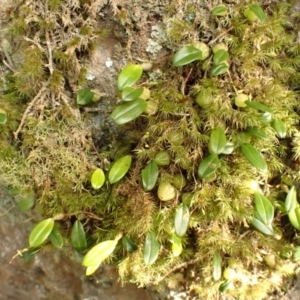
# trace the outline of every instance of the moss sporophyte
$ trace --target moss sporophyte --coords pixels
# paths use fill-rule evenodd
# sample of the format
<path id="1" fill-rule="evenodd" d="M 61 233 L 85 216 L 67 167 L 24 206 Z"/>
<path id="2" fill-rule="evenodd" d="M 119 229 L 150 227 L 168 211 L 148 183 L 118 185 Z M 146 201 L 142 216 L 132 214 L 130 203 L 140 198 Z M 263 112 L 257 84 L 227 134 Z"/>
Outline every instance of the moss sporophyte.
<path id="1" fill-rule="evenodd" d="M 19 5 L 11 20 L 9 33 L 20 49 L 19 66 L 9 72 L 2 83 L 3 93 L 0 103 L 1 147 L 1 177 L 15 197 L 21 209 L 39 208 L 45 217 L 29 234 L 29 245 L 18 253 L 25 258 L 32 257 L 46 246 L 62 247 L 66 239 L 82 257 L 87 275 L 92 275 L 104 261 L 115 264 L 122 281 L 133 282 L 141 286 L 163 283 L 169 286 L 184 285 L 188 298 L 215 299 L 221 291 L 226 299 L 268 299 L 270 293 L 281 289 L 287 276 L 294 274 L 299 260 L 300 211 L 297 196 L 300 174 L 297 167 L 300 155 L 299 110 L 299 46 L 289 18 L 290 6 L 286 3 L 274 3 L 267 6 L 261 2 L 247 4 L 242 1 L 207 8 L 193 5 L 193 1 L 173 1 L 182 9 L 176 10 L 171 3 L 163 20 L 166 37 L 164 45 L 171 55 L 148 68 L 136 61 L 129 61 L 119 73 L 116 82 L 118 101 L 106 118 L 119 130 L 98 144 L 90 132 L 84 107 L 95 107 L 101 100 L 94 101 L 95 94 L 84 79 L 86 70 L 82 63 L 99 41 L 97 23 L 102 15 L 96 13 L 97 0 L 74 2 L 63 0 Z M 110 2 L 116 13 L 118 9 L 114 0 Z M 134 35 L 134 27 L 129 26 L 126 30 Z M 126 26 L 123 19 L 117 25 Z M 187 18 L 178 15 L 185 12 Z"/>

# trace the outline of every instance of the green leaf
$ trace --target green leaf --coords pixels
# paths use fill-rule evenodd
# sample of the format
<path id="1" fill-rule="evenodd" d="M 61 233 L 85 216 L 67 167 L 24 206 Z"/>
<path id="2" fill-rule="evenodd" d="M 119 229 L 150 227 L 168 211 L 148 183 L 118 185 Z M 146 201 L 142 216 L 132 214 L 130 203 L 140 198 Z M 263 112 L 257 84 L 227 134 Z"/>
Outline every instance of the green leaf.
<path id="1" fill-rule="evenodd" d="M 257 193 L 254 194 L 254 199 L 256 210 L 256 218 L 257 216 L 259 220 L 266 225 L 270 225 L 272 223 L 274 215 L 274 208 L 272 204 L 264 195 Z"/>
<path id="2" fill-rule="evenodd" d="M 165 166 L 170 164 L 170 156 L 167 151 L 160 150 L 162 151 L 159 151 L 156 155 L 154 159 L 155 163 L 159 166 Z"/>
<path id="3" fill-rule="evenodd" d="M 284 123 L 280 120 L 277 119 L 272 122 L 272 126 L 275 130 L 279 138 L 285 138 L 287 131 L 286 133 L 286 128 Z"/>
<path id="4" fill-rule="evenodd" d="M 300 230 L 300 208 L 299 206 L 297 207 L 293 210 L 288 213 L 288 216 L 291 223 L 296 229 Z"/>
<path id="5" fill-rule="evenodd" d="M 35 248 L 31 248 L 29 249 L 21 254 L 20 255 L 21 258 L 27 263 L 33 260 L 35 256 L 39 251 L 40 250 Z"/>
<path id="6" fill-rule="evenodd" d="M 80 221 L 76 220 L 72 228 L 71 233 L 71 243 L 73 247 L 76 251 L 81 252 L 87 249 L 87 242 L 86 237 L 82 223 Z"/>
<path id="7" fill-rule="evenodd" d="M 255 14 L 260 21 L 261 23 L 265 23 L 266 19 L 266 15 L 262 9 L 259 5 L 254 4 L 249 7 L 251 11 Z"/>
<path id="8" fill-rule="evenodd" d="M 137 245 L 129 238 L 125 236 L 122 239 L 122 244 L 124 248 L 125 248 L 127 252 L 132 253 L 137 250 Z"/>
<path id="9" fill-rule="evenodd" d="M 147 106 L 147 102 L 143 99 L 138 98 L 134 100 L 117 106 L 110 115 L 113 120 L 119 125 L 125 124 L 135 119 L 141 115 L 145 110 Z"/>
<path id="10" fill-rule="evenodd" d="M 200 179 L 204 179 L 208 177 L 214 173 L 220 165 L 220 162 L 218 156 L 215 154 L 211 154 L 202 161 L 199 166 L 198 171 L 198 175 Z"/>
<path id="11" fill-rule="evenodd" d="M 260 171 L 265 172 L 267 171 L 267 164 L 260 152 L 250 144 L 246 143 L 242 145 L 241 148 L 242 153 L 247 160 L 248 160 L 250 164 Z"/>
<path id="12" fill-rule="evenodd" d="M 245 102 L 247 106 L 255 109 L 258 110 L 270 113 L 272 113 L 272 110 L 267 106 L 258 102 L 254 101 L 252 101 L 246 100 Z"/>
<path id="13" fill-rule="evenodd" d="M 80 105 L 86 105 L 93 101 L 92 100 L 94 96 L 94 94 L 89 88 L 85 88 L 80 90 L 77 92 L 77 104 Z"/>
<path id="14" fill-rule="evenodd" d="M 93 173 L 91 177 L 91 184 L 94 189 L 100 189 L 103 185 L 105 181 L 105 175 L 102 169 L 98 168 L 93 172 Z"/>
<path id="15" fill-rule="evenodd" d="M 4 124 L 3 125 L 7 122 L 7 114 L 5 110 L 0 108 L 0 124 Z"/>
<path id="16" fill-rule="evenodd" d="M 48 218 L 38 223 L 33 229 L 30 234 L 29 239 L 29 243 L 30 247 L 34 248 L 38 247 L 43 244 L 43 243 L 48 237 L 53 229 L 54 225 L 54 221 L 53 218 Z"/>
<path id="17" fill-rule="evenodd" d="M 294 256 L 293 254 L 294 261 L 299 262 L 300 262 L 300 247 L 298 247 L 295 249 Z"/>
<path id="18" fill-rule="evenodd" d="M 223 152 L 226 146 L 227 140 L 226 142 L 226 137 L 224 131 L 220 128 L 214 128 L 211 133 L 209 143 L 209 149 L 211 154 L 219 154 Z"/>
<path id="19" fill-rule="evenodd" d="M 25 211 L 30 209 L 34 206 L 35 202 L 35 196 L 33 192 L 24 192 L 24 194 L 20 195 L 20 199 L 21 198 L 17 205 L 18 209 L 22 211 Z"/>
<path id="20" fill-rule="evenodd" d="M 216 65 L 214 65 L 211 69 L 211 76 L 215 77 L 216 76 L 226 73 L 228 69 L 228 65 L 227 64 L 223 62 L 223 63 Z"/>
<path id="21" fill-rule="evenodd" d="M 116 160 L 114 164 L 112 166 L 109 172 L 108 177 L 109 181 L 111 184 L 115 183 L 125 176 L 131 166 L 132 158 L 130 155 L 126 155 Z"/>
<path id="22" fill-rule="evenodd" d="M 63 238 L 59 230 L 55 224 L 49 236 L 49 239 L 54 247 L 58 248 L 62 248 L 63 246 Z"/>
<path id="23" fill-rule="evenodd" d="M 173 57 L 172 61 L 173 65 L 177 67 L 181 66 L 186 65 L 194 61 L 199 60 L 202 58 L 202 51 L 193 46 L 189 45 L 187 46 L 185 46 L 178 50 Z"/>
<path id="24" fill-rule="evenodd" d="M 219 287 L 219 292 L 221 292 L 221 293 L 226 291 L 228 289 L 233 286 L 233 284 L 231 280 L 226 280 L 226 281 L 222 283 Z"/>
<path id="25" fill-rule="evenodd" d="M 140 65 L 130 65 L 126 67 L 120 72 L 120 73 L 117 79 L 117 86 L 119 90 L 123 90 L 124 88 L 133 86 L 140 78 L 142 76 L 143 70 L 142 66 Z"/>
<path id="26" fill-rule="evenodd" d="M 295 186 L 293 186 L 289 191 L 286 197 L 285 202 L 285 206 L 284 206 L 287 213 L 288 213 L 294 210 L 297 206 L 298 205 L 296 191 Z"/>
<path id="27" fill-rule="evenodd" d="M 220 64 L 225 62 L 229 57 L 229 55 L 228 51 L 224 50 L 225 49 L 222 49 L 218 50 L 215 54 L 214 52 L 213 61 L 215 65 L 220 65 Z"/>
<path id="28" fill-rule="evenodd" d="M 153 232 L 148 232 L 146 236 L 143 252 L 143 255 L 144 261 L 146 265 L 150 265 L 154 263 L 156 260 L 158 256 L 160 249 L 161 245 L 156 239 L 155 233 Z"/>
<path id="29" fill-rule="evenodd" d="M 218 281 L 221 278 L 222 274 L 222 259 L 221 255 L 217 252 L 216 252 L 213 257 L 213 277 L 214 281 Z"/>
<path id="30" fill-rule="evenodd" d="M 246 130 L 247 132 L 251 134 L 251 135 L 264 140 L 268 140 L 269 139 L 266 133 L 265 132 L 254 127 L 248 127 Z"/>
<path id="31" fill-rule="evenodd" d="M 172 253 L 174 257 L 178 257 L 182 252 L 183 248 L 182 246 L 182 242 L 180 238 L 178 237 L 173 233 L 171 237 L 172 247 Z"/>
<path id="32" fill-rule="evenodd" d="M 99 267 L 102 262 L 112 254 L 118 242 L 118 238 L 114 240 L 109 240 L 102 242 L 98 244 L 88 251 L 88 253 L 84 256 L 82 264 L 83 266 L 90 267 L 95 266 L 94 272 L 98 267 Z"/>
<path id="33" fill-rule="evenodd" d="M 189 210 L 186 204 L 182 203 L 176 208 L 176 209 L 174 221 L 175 230 L 176 234 L 180 237 L 184 236 L 187 230 L 189 222 L 190 216 Z"/>
<path id="34" fill-rule="evenodd" d="M 143 187 L 145 191 L 150 191 L 155 187 L 158 177 L 159 172 L 158 171 L 158 167 L 155 161 L 151 161 L 142 171 L 142 181 Z"/>
<path id="35" fill-rule="evenodd" d="M 130 101 L 137 99 L 140 95 L 142 95 L 144 89 L 142 88 L 135 89 L 130 87 L 127 87 L 123 89 L 121 95 L 122 100 L 127 102 Z"/>
<path id="36" fill-rule="evenodd" d="M 251 222 L 254 227 L 258 230 L 264 234 L 269 235 L 274 235 L 274 231 L 272 226 L 271 224 L 267 225 L 262 222 L 261 221 L 260 219 L 253 217 Z"/>
<path id="37" fill-rule="evenodd" d="M 224 16 L 226 15 L 228 11 L 226 6 L 222 5 L 217 5 L 219 6 L 214 7 L 212 11 L 212 15 L 215 16 Z"/>

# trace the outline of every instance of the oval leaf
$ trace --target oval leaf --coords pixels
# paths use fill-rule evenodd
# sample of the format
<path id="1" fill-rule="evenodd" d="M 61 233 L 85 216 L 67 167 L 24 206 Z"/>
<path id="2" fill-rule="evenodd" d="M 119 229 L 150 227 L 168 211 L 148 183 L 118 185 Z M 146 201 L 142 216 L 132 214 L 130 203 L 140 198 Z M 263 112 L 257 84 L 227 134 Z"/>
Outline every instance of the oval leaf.
<path id="1" fill-rule="evenodd" d="M 267 106 L 258 102 L 254 101 L 252 101 L 246 100 L 245 102 L 247 106 L 253 108 L 257 110 L 266 112 L 271 113 L 272 113 L 272 110 Z"/>
<path id="2" fill-rule="evenodd" d="M 259 219 L 254 217 L 253 219 L 252 217 L 252 224 L 256 229 L 264 234 L 273 236 L 274 234 L 273 228 L 271 224 L 267 225 L 266 225 Z"/>
<path id="3" fill-rule="evenodd" d="M 217 281 L 221 278 L 222 274 L 222 259 L 221 255 L 217 252 L 216 252 L 213 257 L 213 278 L 216 282 Z"/>
<path id="4" fill-rule="evenodd" d="M 265 132 L 253 127 L 249 127 L 245 130 L 253 136 L 264 140 L 268 140 L 268 137 L 266 133 Z"/>
<path id="5" fill-rule="evenodd" d="M 266 21 L 266 15 L 262 9 L 259 5 L 254 4 L 249 7 L 251 11 L 255 14 L 262 24 L 263 23 Z"/>
<path id="6" fill-rule="evenodd" d="M 80 221 L 76 220 L 72 228 L 71 235 L 71 243 L 73 247 L 76 251 L 81 252 L 87 249 L 87 244 L 86 237 L 82 223 Z"/>
<path id="7" fill-rule="evenodd" d="M 48 237 L 53 229 L 54 225 L 54 221 L 53 218 L 48 218 L 38 223 L 33 229 L 30 234 L 29 239 L 29 243 L 30 247 L 35 248 L 40 246 Z"/>
<path id="8" fill-rule="evenodd" d="M 21 195 L 21 199 L 18 203 L 17 206 L 19 210 L 24 211 L 31 209 L 34 206 L 35 202 L 35 197 L 33 192 L 25 192 L 25 193 Z"/>
<path id="9" fill-rule="evenodd" d="M 218 156 L 215 154 L 211 154 L 202 161 L 199 166 L 198 171 L 198 175 L 200 179 L 204 179 L 208 177 L 214 173 L 220 165 L 220 162 Z"/>
<path id="10" fill-rule="evenodd" d="M 54 247 L 58 248 L 62 248 L 63 246 L 63 238 L 59 230 L 55 224 L 49 236 L 49 239 Z"/>
<path id="11" fill-rule="evenodd" d="M 130 155 L 126 155 L 116 160 L 114 164 L 112 166 L 109 172 L 108 177 L 109 181 L 111 184 L 115 183 L 125 176 L 131 166 L 132 158 Z"/>
<path id="12" fill-rule="evenodd" d="M 179 256 L 182 252 L 183 248 L 182 245 L 182 243 L 181 239 L 174 234 L 173 233 L 171 238 L 172 246 L 172 253 L 174 257 L 175 257 Z"/>
<path id="13" fill-rule="evenodd" d="M 219 292 L 221 292 L 221 293 L 226 291 L 228 289 L 233 286 L 233 284 L 231 280 L 226 280 L 226 281 L 222 283 L 219 287 Z"/>
<path id="14" fill-rule="evenodd" d="M 159 166 L 165 166 L 170 164 L 170 156 L 168 152 L 166 151 L 160 150 L 162 151 L 159 151 L 156 155 L 154 159 L 155 163 Z"/>
<path id="15" fill-rule="evenodd" d="M 156 260 L 158 256 L 161 244 L 156 240 L 155 233 L 153 232 L 148 232 L 146 236 L 145 243 L 143 251 L 143 255 L 144 261 L 146 265 L 150 265 L 154 263 Z"/>
<path id="16" fill-rule="evenodd" d="M 5 124 L 7 121 L 7 115 L 6 111 L 0 108 L 0 124 Z"/>
<path id="17" fill-rule="evenodd" d="M 99 267 L 102 262 L 112 254 L 118 242 L 118 238 L 114 240 L 108 240 L 100 243 L 95 246 L 84 256 L 82 264 L 87 267 L 94 266 L 98 266 L 96 269 Z"/>
<path id="18" fill-rule="evenodd" d="M 141 115 L 145 110 L 147 106 L 147 102 L 143 99 L 137 99 L 120 105 L 116 107 L 110 115 L 113 120 L 119 125 L 125 124 L 135 119 Z"/>
<path id="19" fill-rule="evenodd" d="M 213 59 L 215 65 L 219 65 L 224 62 L 229 58 L 229 54 L 228 51 L 224 50 L 225 49 L 221 49 L 219 50 L 214 54 Z"/>
<path id="20" fill-rule="evenodd" d="M 173 57 L 172 61 L 173 65 L 178 67 L 181 66 L 185 65 L 197 60 L 201 60 L 202 56 L 202 51 L 193 46 L 189 45 L 187 46 L 185 46 L 177 51 Z"/>
<path id="21" fill-rule="evenodd" d="M 80 105 L 86 105 L 93 101 L 92 100 L 94 96 L 94 94 L 90 89 L 87 88 L 83 89 L 82 89 L 77 92 L 77 104 Z"/>
<path id="22" fill-rule="evenodd" d="M 235 145 L 235 144 L 231 142 L 227 142 L 225 147 L 223 151 L 222 150 L 222 154 L 230 154 L 234 151 Z"/>
<path id="23" fill-rule="evenodd" d="M 142 171 L 142 181 L 143 187 L 145 191 L 150 191 L 154 188 L 158 178 L 158 167 L 155 161 L 151 161 Z"/>
<path id="24" fill-rule="evenodd" d="M 256 209 L 256 217 L 258 217 L 260 221 L 266 225 L 268 225 L 272 223 L 274 215 L 274 208 L 272 204 L 264 195 L 257 193 L 255 193 L 254 196 L 255 205 Z"/>
<path id="25" fill-rule="evenodd" d="M 142 66 L 140 65 L 130 65 L 126 67 L 120 72 L 120 73 L 117 80 L 117 86 L 119 90 L 123 90 L 126 87 L 130 87 L 134 85 L 140 78 L 142 76 L 143 70 Z"/>
<path id="26" fill-rule="evenodd" d="M 190 215 L 189 212 L 189 210 L 186 204 L 182 203 L 177 207 L 174 220 L 175 231 L 178 236 L 181 237 L 186 233 L 188 227 Z"/>
<path id="27" fill-rule="evenodd" d="M 124 248 L 125 248 L 127 252 L 132 253 L 137 250 L 137 246 L 131 239 L 127 237 L 123 237 L 122 240 L 122 244 Z"/>
<path id="28" fill-rule="evenodd" d="M 260 171 L 265 172 L 267 171 L 267 164 L 260 152 L 250 144 L 246 143 L 242 145 L 241 148 L 242 153 L 247 160 L 248 160 L 250 164 Z"/>
<path id="29" fill-rule="evenodd" d="M 286 197 L 285 202 L 285 209 L 287 213 L 288 213 L 294 210 L 297 206 L 298 205 L 296 191 L 295 187 L 293 186 L 289 191 Z"/>
<path id="30" fill-rule="evenodd" d="M 127 87 L 123 89 L 121 95 L 122 100 L 126 102 L 131 101 L 136 99 L 141 95 L 142 95 L 144 89 L 142 88 L 135 89 L 130 87 Z"/>
<path id="31" fill-rule="evenodd" d="M 286 134 L 286 129 L 285 125 L 282 121 L 278 120 L 274 120 L 272 123 L 272 126 L 275 130 L 279 138 L 285 138 Z"/>
<path id="32" fill-rule="evenodd" d="M 217 5 L 219 6 L 214 7 L 212 11 L 212 15 L 215 16 L 225 16 L 227 14 L 227 10 L 226 6 L 222 5 Z"/>
<path id="33" fill-rule="evenodd" d="M 226 73 L 228 69 L 228 65 L 227 64 L 223 62 L 223 63 L 216 65 L 214 65 L 211 69 L 211 76 L 215 77 L 216 76 Z"/>
<path id="34" fill-rule="evenodd" d="M 288 216 L 291 223 L 296 229 L 300 230 L 300 207 L 298 207 L 288 213 Z"/>
<path id="35" fill-rule="evenodd" d="M 93 173 L 91 177 L 91 184 L 94 189 L 100 189 L 103 185 L 105 181 L 105 175 L 102 169 L 98 168 L 93 172 Z"/>
<path id="36" fill-rule="evenodd" d="M 224 131 L 220 128 L 214 128 L 211 133 L 209 143 L 209 149 L 211 154 L 219 154 L 223 152 L 226 146 L 227 140 L 226 142 L 226 137 Z"/>

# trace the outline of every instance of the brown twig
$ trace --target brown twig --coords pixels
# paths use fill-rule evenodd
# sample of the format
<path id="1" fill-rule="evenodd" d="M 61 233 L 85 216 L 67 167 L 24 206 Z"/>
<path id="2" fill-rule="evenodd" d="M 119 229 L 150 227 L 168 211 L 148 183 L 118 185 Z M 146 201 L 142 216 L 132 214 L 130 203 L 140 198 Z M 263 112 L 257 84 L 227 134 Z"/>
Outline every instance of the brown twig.
<path id="1" fill-rule="evenodd" d="M 50 40 L 49 33 L 47 30 L 45 34 L 46 36 L 46 42 L 48 50 L 48 64 L 46 65 L 49 69 L 50 75 L 54 74 L 53 73 L 53 66 L 52 51 L 51 44 Z"/>

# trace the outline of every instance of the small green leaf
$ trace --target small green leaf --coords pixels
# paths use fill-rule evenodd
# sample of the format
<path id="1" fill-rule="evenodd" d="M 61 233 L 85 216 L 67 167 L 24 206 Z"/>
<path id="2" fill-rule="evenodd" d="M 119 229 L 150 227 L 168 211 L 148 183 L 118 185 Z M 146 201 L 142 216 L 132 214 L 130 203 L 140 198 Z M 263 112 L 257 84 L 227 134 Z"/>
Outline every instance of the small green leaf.
<path id="1" fill-rule="evenodd" d="M 122 100 L 126 102 L 131 101 L 136 99 L 141 95 L 142 95 L 144 89 L 142 88 L 135 89 L 130 87 L 127 87 L 123 89 L 121 95 Z"/>
<path id="2" fill-rule="evenodd" d="M 227 140 L 226 142 L 226 137 L 224 131 L 220 128 L 214 128 L 211 133 L 209 143 L 209 149 L 211 154 L 219 154 L 223 152 L 226 146 Z"/>
<path id="3" fill-rule="evenodd" d="M 128 237 L 124 236 L 122 239 L 122 244 L 124 248 L 125 248 L 128 253 L 132 253 L 137 250 L 137 245 Z"/>
<path id="4" fill-rule="evenodd" d="M 105 175 L 102 169 L 98 168 L 93 172 L 93 173 L 91 177 L 91 184 L 94 189 L 100 189 L 103 185 L 105 181 Z"/>
<path id="5" fill-rule="evenodd" d="M 293 210 L 288 213 L 288 216 L 291 223 L 296 229 L 300 230 L 300 208 L 299 206 L 297 207 Z"/>
<path id="6" fill-rule="evenodd" d="M 202 161 L 199 166 L 198 171 L 198 175 L 200 179 L 204 179 L 208 177 L 214 173 L 220 165 L 220 162 L 218 156 L 215 154 L 211 154 Z"/>
<path id="7" fill-rule="evenodd" d="M 176 208 L 176 209 L 174 221 L 175 230 L 176 234 L 180 237 L 184 236 L 187 230 L 189 222 L 190 216 L 189 210 L 186 204 L 182 203 Z"/>
<path id="8" fill-rule="evenodd" d="M 156 155 L 154 159 L 155 163 L 159 166 L 165 166 L 170 164 L 170 156 L 167 151 L 160 150 L 162 151 L 159 151 Z"/>
<path id="9" fill-rule="evenodd" d="M 49 239 L 54 247 L 58 248 L 62 248 L 63 246 L 63 238 L 59 230 L 55 224 L 49 236 Z"/>
<path id="10" fill-rule="evenodd" d="M 71 243 L 73 247 L 76 251 L 81 252 L 87 249 L 87 242 L 86 237 L 82 223 L 80 221 L 76 220 L 72 228 L 71 233 Z"/>
<path id="11" fill-rule="evenodd" d="M 100 243 L 96 245 L 91 249 L 88 252 L 84 257 L 83 260 L 82 265 L 87 267 L 98 266 L 94 271 L 99 267 L 102 262 L 112 254 L 118 242 L 118 238 L 114 240 L 108 240 Z"/>
<path id="12" fill-rule="evenodd" d="M 260 152 L 250 144 L 246 143 L 242 145 L 241 148 L 242 153 L 247 160 L 248 160 L 250 164 L 260 171 L 265 172 L 267 171 L 267 164 Z"/>
<path id="13" fill-rule="evenodd" d="M 222 283 L 219 287 L 219 291 L 220 293 L 224 292 L 228 289 L 233 286 L 233 284 L 231 280 L 226 280 L 226 281 Z"/>
<path id="14" fill-rule="evenodd" d="M 138 98 L 134 100 L 117 106 L 110 115 L 113 120 L 119 125 L 125 124 L 131 121 L 132 121 L 141 115 L 145 110 L 147 106 L 147 102 L 143 99 Z"/>
<path id="15" fill-rule="evenodd" d="M 21 258 L 27 263 L 33 260 L 35 256 L 39 251 L 40 250 L 35 248 L 31 248 L 29 249 L 21 254 L 20 255 Z"/>
<path id="16" fill-rule="evenodd" d="M 264 140 L 268 140 L 269 139 L 266 133 L 265 132 L 254 127 L 249 127 L 245 130 L 253 136 Z"/>
<path id="17" fill-rule="evenodd" d="M 233 150 L 234 152 L 235 144 L 231 142 L 227 142 L 225 147 L 223 151 L 222 150 L 222 154 L 232 154 Z"/>
<path id="18" fill-rule="evenodd" d="M 201 60 L 202 56 L 202 51 L 193 46 L 187 45 L 189 46 L 185 46 L 178 50 L 173 57 L 172 61 L 173 65 L 177 67 L 185 65 L 197 60 Z"/>
<path id="19" fill-rule="evenodd" d="M 251 11 L 255 14 L 260 21 L 261 23 L 265 23 L 266 19 L 266 15 L 262 9 L 259 5 L 254 4 L 249 7 Z"/>
<path id="20" fill-rule="evenodd" d="M 229 55 L 228 51 L 224 50 L 225 49 L 222 49 L 218 50 L 215 54 L 214 52 L 213 61 L 215 65 L 220 65 L 220 64 L 225 62 L 229 57 Z"/>
<path id="21" fill-rule="evenodd" d="M 216 65 L 214 65 L 211 69 L 211 76 L 215 77 L 216 76 L 226 73 L 228 69 L 228 65 L 227 64 L 223 62 L 223 63 Z"/>
<path id="22" fill-rule="evenodd" d="M 54 225 L 54 221 L 53 218 L 48 218 L 38 223 L 33 229 L 30 234 L 29 239 L 29 243 L 30 247 L 34 248 L 38 247 L 43 244 L 43 243 L 48 237 L 53 229 Z"/>
<path id="23" fill-rule="evenodd" d="M 292 187 L 289 191 L 286 197 L 285 202 L 285 206 L 284 206 L 287 213 L 288 213 L 294 210 L 297 206 L 298 205 L 296 191 L 295 186 L 292 186 Z"/>
<path id="24" fill-rule="evenodd" d="M 266 225 L 270 225 L 272 223 L 274 215 L 274 208 L 272 204 L 264 195 L 257 193 L 254 194 L 254 199 L 256 210 L 256 218 L 257 216 L 259 220 Z"/>
<path id="25" fill-rule="evenodd" d="M 183 248 L 182 246 L 182 242 L 180 238 L 178 237 L 173 233 L 171 237 L 172 247 L 172 253 L 174 257 L 179 257 L 182 252 Z"/>
<path id="26" fill-rule="evenodd" d="M 286 128 L 284 123 L 280 120 L 277 119 L 272 122 L 272 126 L 275 130 L 279 138 L 285 138 L 287 131 L 286 133 Z"/>
<path id="27" fill-rule="evenodd" d="M 117 79 L 117 86 L 119 90 L 123 90 L 124 88 L 133 86 L 140 78 L 142 76 L 143 70 L 142 66 L 140 65 L 130 65 L 126 67 L 120 72 L 120 73 Z"/>
<path id="28" fill-rule="evenodd" d="M 146 265 L 150 265 L 154 263 L 156 260 L 158 256 L 160 249 L 161 245 L 157 240 L 154 232 L 148 232 L 146 236 L 143 252 L 143 255 L 144 261 Z"/>
<path id="29" fill-rule="evenodd" d="M 143 187 L 145 191 L 150 191 L 155 187 L 158 177 L 159 172 L 158 171 L 158 167 L 155 161 L 151 161 L 142 171 L 142 181 Z"/>
<path id="30" fill-rule="evenodd" d="M 0 108 L 0 124 L 4 124 L 3 125 L 7 122 L 7 114 L 5 110 Z"/>
<path id="31" fill-rule="evenodd" d="M 272 226 L 271 224 L 267 225 L 262 222 L 261 221 L 260 219 L 253 217 L 251 222 L 254 227 L 258 230 L 264 234 L 269 235 L 274 235 L 274 231 Z"/>
<path id="32" fill-rule="evenodd" d="M 226 6 L 222 5 L 217 5 L 219 6 L 214 7 L 212 11 L 212 15 L 215 16 L 224 16 L 226 15 L 228 11 Z"/>
<path id="33" fill-rule="evenodd" d="M 93 101 L 92 100 L 94 96 L 94 94 L 89 88 L 85 88 L 80 90 L 77 92 L 77 104 L 80 105 L 86 105 Z"/>
<path id="34" fill-rule="evenodd" d="M 258 102 L 254 101 L 252 101 L 246 100 L 245 102 L 247 106 L 255 109 L 258 110 L 270 113 L 272 113 L 272 110 L 267 106 Z"/>
<path id="35" fill-rule="evenodd" d="M 25 211 L 30 209 L 34 206 L 35 202 L 35 196 L 33 192 L 29 192 L 30 191 L 26 192 L 23 192 L 25 193 L 21 195 L 16 198 L 20 198 L 20 200 L 17 205 L 18 209 L 22 211 Z"/>
<path id="36" fill-rule="evenodd" d="M 108 177 L 109 181 L 111 184 L 115 183 L 124 177 L 128 171 L 131 165 L 132 159 L 133 158 L 129 155 L 126 155 L 116 160 L 114 164 L 112 166 L 109 172 Z"/>
<path id="37" fill-rule="evenodd" d="M 222 259 L 221 255 L 217 252 L 216 252 L 213 257 L 213 277 L 214 281 L 218 281 L 221 278 L 222 274 Z"/>

